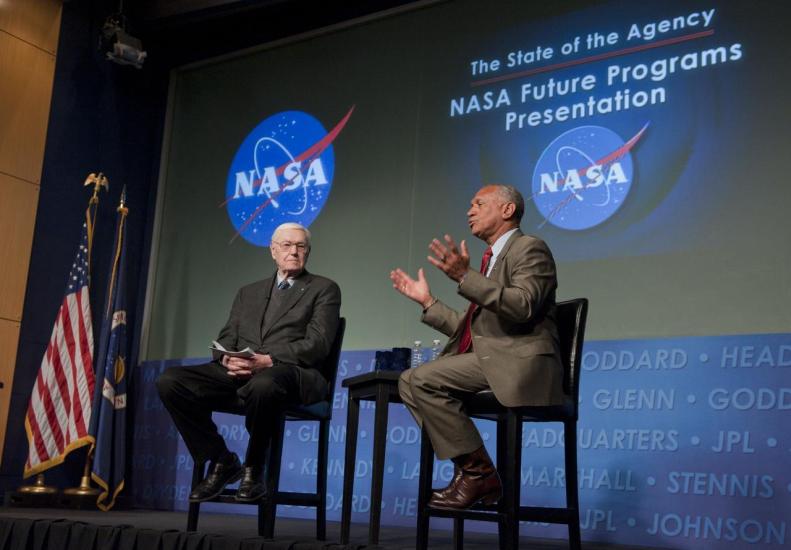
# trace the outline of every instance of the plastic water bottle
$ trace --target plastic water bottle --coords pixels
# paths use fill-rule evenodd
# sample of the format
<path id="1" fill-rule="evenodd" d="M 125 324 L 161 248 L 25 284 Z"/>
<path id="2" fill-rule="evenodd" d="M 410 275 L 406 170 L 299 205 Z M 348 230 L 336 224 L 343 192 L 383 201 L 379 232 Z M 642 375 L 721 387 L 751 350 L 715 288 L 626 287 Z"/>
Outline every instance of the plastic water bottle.
<path id="1" fill-rule="evenodd" d="M 419 340 L 415 340 L 413 345 L 411 359 L 411 367 L 415 368 L 419 366 L 423 363 L 422 342 Z"/>
<path id="2" fill-rule="evenodd" d="M 436 360 L 439 356 L 441 352 L 441 342 L 439 339 L 435 339 L 432 341 L 431 356 L 431 361 L 432 361 Z"/>

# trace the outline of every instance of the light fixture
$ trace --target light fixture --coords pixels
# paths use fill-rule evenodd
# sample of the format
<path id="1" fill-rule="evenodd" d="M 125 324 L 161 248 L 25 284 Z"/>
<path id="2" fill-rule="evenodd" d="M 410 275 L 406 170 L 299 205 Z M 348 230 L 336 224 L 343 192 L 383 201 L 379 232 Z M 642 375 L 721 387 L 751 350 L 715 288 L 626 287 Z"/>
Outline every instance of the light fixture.
<path id="1" fill-rule="evenodd" d="M 103 25 L 100 38 L 100 48 L 105 54 L 105 58 L 110 61 L 123 65 L 130 65 L 140 69 L 148 53 L 142 50 L 142 42 L 126 32 L 126 28 L 125 17 L 120 13 L 108 17 Z"/>

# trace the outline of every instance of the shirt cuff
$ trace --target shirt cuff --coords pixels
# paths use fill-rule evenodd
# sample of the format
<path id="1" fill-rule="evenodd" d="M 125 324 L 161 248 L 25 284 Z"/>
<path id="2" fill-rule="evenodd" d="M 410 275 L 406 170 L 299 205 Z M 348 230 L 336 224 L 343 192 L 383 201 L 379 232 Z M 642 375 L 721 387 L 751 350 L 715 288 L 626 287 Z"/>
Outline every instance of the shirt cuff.
<path id="1" fill-rule="evenodd" d="M 430 301 L 428 305 L 423 308 L 423 311 L 424 313 L 434 305 L 438 302 L 438 298 L 432 296 Z"/>

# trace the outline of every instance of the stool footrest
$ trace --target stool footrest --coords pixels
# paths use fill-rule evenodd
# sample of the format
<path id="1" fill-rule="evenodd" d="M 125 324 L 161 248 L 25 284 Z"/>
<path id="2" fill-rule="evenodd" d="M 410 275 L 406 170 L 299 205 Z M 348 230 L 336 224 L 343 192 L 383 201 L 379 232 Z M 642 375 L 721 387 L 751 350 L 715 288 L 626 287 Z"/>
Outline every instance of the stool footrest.
<path id="1" fill-rule="evenodd" d="M 306 506 L 318 506 L 321 502 L 318 494 L 314 493 L 284 492 L 278 492 L 276 499 L 278 504 Z"/>
<path id="2" fill-rule="evenodd" d="M 479 521 L 499 522 L 503 514 L 495 510 L 487 511 L 470 509 L 464 510 L 448 510 L 426 507 L 428 516 Z"/>
<path id="3" fill-rule="evenodd" d="M 577 510 L 568 508 L 535 507 L 525 506 L 519 506 L 519 520 L 558 524 L 567 524 L 577 521 Z M 470 509 L 462 510 L 449 510 L 427 507 L 426 511 L 428 516 L 480 521 L 487 521 L 496 522 L 506 514 L 499 510 L 496 505 L 488 506 L 479 505 Z"/>
<path id="4" fill-rule="evenodd" d="M 224 490 L 221 494 L 214 498 L 207 501 L 206 502 L 234 503 L 238 504 L 239 503 L 235 500 L 236 490 Z"/>
<path id="5" fill-rule="evenodd" d="M 520 506 L 519 511 L 519 520 L 558 524 L 567 524 L 578 521 L 577 509 L 565 508 L 539 507 Z"/>
<path id="6" fill-rule="evenodd" d="M 290 505 L 309 506 L 317 507 L 321 503 L 320 496 L 316 493 L 284 492 L 279 490 L 276 500 L 278 504 Z M 240 502 L 235 499 L 236 490 L 224 490 L 221 494 L 216 497 L 204 502 L 217 502 L 231 504 L 251 504 L 255 505 L 265 502 L 269 499 L 261 499 L 260 501 L 244 502 Z"/>

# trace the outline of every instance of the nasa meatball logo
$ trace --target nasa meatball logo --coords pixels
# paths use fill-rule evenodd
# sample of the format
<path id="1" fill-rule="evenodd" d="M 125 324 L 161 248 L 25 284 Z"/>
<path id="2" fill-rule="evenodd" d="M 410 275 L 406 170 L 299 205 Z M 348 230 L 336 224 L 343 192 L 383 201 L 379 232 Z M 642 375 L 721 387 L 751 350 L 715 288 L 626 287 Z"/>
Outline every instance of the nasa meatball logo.
<path id="1" fill-rule="evenodd" d="M 319 215 L 331 191 L 335 165 L 332 143 L 341 132 L 353 111 L 354 106 L 329 133 L 314 116 L 300 111 L 284 111 L 266 118 L 245 138 L 235 155 L 227 177 L 225 206 L 230 220 L 237 232 L 233 240 L 240 235 L 251 244 L 264 247 L 269 245 L 273 230 L 282 223 L 295 222 L 308 227 Z"/>
<path id="2" fill-rule="evenodd" d="M 640 139 L 647 128 L 648 123 L 626 142 L 612 130 L 599 126 L 581 126 L 561 134 L 542 153 L 536 165 L 532 180 L 532 196 L 537 209 L 544 218 L 544 222 L 566 230 L 585 230 L 599 225 L 614 215 L 623 204 L 633 183 L 634 169 L 631 150 Z"/>

